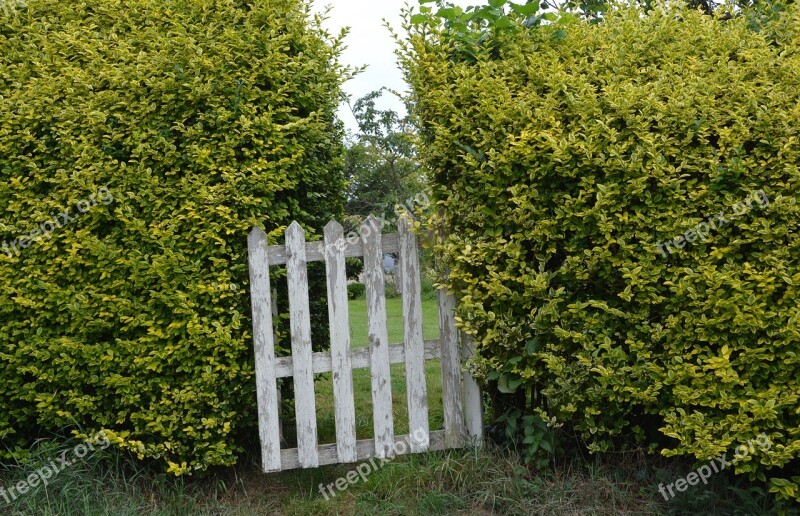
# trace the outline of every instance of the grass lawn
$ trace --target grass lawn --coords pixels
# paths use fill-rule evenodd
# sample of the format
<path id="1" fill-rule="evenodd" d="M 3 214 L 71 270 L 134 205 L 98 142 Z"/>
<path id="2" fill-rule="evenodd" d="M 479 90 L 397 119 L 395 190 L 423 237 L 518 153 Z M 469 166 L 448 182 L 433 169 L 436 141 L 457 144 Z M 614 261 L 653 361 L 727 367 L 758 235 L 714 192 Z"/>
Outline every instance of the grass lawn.
<path id="1" fill-rule="evenodd" d="M 370 369 L 361 369 L 353 371 L 357 438 L 367 439 L 373 437 L 371 386 Z M 319 440 L 321 444 L 335 443 L 335 427 L 333 389 L 331 374 L 325 374 L 316 380 L 316 394 Z M 426 373 L 428 393 L 430 430 L 434 431 L 443 428 L 441 365 L 438 360 L 426 361 Z M 409 433 L 406 394 L 405 368 L 403 364 L 393 364 L 391 368 L 391 379 L 396 436 Z M 350 326 L 352 347 L 357 348 L 368 346 L 368 334 L 366 310 L 366 299 L 350 300 Z M 403 342 L 402 298 L 388 298 L 386 303 L 389 340 L 391 344 L 399 344 Z M 424 339 L 429 340 L 438 338 L 438 303 L 436 299 L 424 299 L 423 304 L 423 329 Z"/>

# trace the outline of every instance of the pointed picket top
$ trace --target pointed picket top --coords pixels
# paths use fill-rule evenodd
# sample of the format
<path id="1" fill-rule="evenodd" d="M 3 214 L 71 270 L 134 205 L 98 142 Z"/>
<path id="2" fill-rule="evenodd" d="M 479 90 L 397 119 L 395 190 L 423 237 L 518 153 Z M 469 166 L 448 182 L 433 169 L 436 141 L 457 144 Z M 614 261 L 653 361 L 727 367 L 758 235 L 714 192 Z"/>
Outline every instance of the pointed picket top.
<path id="1" fill-rule="evenodd" d="M 293 257 L 302 256 L 303 263 L 305 263 L 305 231 L 300 224 L 294 221 L 289 226 L 285 232 L 285 244 L 287 259 L 287 266 Z"/>
<path id="2" fill-rule="evenodd" d="M 410 214 L 406 213 L 406 214 L 399 216 L 397 222 L 399 233 L 414 233 L 416 219 Z"/>
<path id="3" fill-rule="evenodd" d="M 335 220 L 331 220 L 324 228 L 324 237 L 327 242 L 327 246 L 335 245 L 344 238 L 344 230 L 342 225 Z"/>
<path id="4" fill-rule="evenodd" d="M 407 216 L 399 216 L 397 222 L 398 228 L 400 232 L 404 232 L 408 231 L 409 227 L 409 223 L 407 218 L 405 217 Z"/>
<path id="5" fill-rule="evenodd" d="M 340 231 L 343 235 L 343 228 L 341 224 L 335 220 L 330 220 L 326 226 L 325 225 L 324 231 L 326 235 L 331 234 L 333 235 Z"/>
<path id="6" fill-rule="evenodd" d="M 297 221 L 293 221 L 289 226 L 286 231 L 286 235 L 300 235 L 305 236 L 305 231 L 301 225 Z"/>
<path id="7" fill-rule="evenodd" d="M 252 243 L 261 242 L 267 242 L 267 235 L 263 230 L 258 227 L 254 227 L 248 236 L 248 242 Z"/>
<path id="8" fill-rule="evenodd" d="M 382 221 L 376 217 L 372 214 L 370 214 L 361 226 L 361 235 L 362 241 L 367 241 L 370 237 L 374 238 L 374 234 L 380 235 L 381 231 L 383 227 Z"/>
<path id="9" fill-rule="evenodd" d="M 345 241 L 344 240 L 344 231 L 343 226 L 333 219 L 325 226 L 323 236 L 325 245 L 324 256 L 325 261 L 328 262 L 337 255 L 334 251 L 344 252 Z"/>

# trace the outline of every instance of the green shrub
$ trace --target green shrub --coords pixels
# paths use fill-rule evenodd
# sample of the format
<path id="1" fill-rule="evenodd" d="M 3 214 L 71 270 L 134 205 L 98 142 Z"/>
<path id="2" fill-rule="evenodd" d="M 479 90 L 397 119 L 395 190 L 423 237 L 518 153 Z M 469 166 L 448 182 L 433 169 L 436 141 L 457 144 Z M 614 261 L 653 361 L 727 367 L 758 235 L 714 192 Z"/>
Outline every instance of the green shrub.
<path id="1" fill-rule="evenodd" d="M 438 292 L 436 288 L 434 279 L 427 274 L 423 272 L 421 279 L 421 295 L 422 299 L 427 300 L 433 300 L 438 299 Z"/>
<path id="2" fill-rule="evenodd" d="M 385 298 L 390 299 L 401 298 L 402 294 L 398 289 L 394 281 L 390 281 L 385 284 Z"/>
<path id="3" fill-rule="evenodd" d="M 47 432 L 77 424 L 91 433 L 104 428 L 118 446 L 164 460 L 176 474 L 232 463 L 255 432 L 255 398 L 247 259 L 247 234 L 257 224 L 275 236 L 293 219 L 310 228 L 322 228 L 330 217 L 340 215 L 343 186 L 342 130 L 334 116 L 345 71 L 337 62 L 341 43 L 311 22 L 308 2 L 295 0 L 248 3 L 236 0 L 90 0 L 74 3 L 51 0 L 32 0 L 0 24 L 0 240 L 14 242 L 65 209 L 88 211 L 17 252 L 9 247 L 0 256 L 0 458 L 21 457 L 29 441 Z M 94 196 L 94 205 L 77 204 Z"/>
<path id="4" fill-rule="evenodd" d="M 414 27 L 401 52 L 421 133 L 421 157 L 430 171 L 448 237 L 436 250 L 452 271 L 449 284 L 458 293 L 460 325 L 478 340 L 480 355 L 475 365 L 484 379 L 498 381 L 502 390 L 530 393 L 535 412 L 553 427 L 565 426 L 596 452 L 636 443 L 705 461 L 724 454 L 765 432 L 773 444 L 768 451 L 757 450 L 735 466 L 737 472 L 772 481 L 772 491 L 798 499 L 800 452 L 800 318 L 797 305 L 800 298 L 800 101 L 799 10 L 793 5 L 770 30 L 750 31 L 746 16 L 723 21 L 688 10 L 657 9 L 647 15 L 634 8 L 612 10 L 600 24 L 574 22 L 535 29 L 498 32 L 487 48 L 463 60 L 442 29 L 429 21 Z M 741 213 L 698 238 L 696 227 L 719 214 Z"/>
<path id="5" fill-rule="evenodd" d="M 364 265 L 362 257 L 354 257 L 350 258 L 346 258 L 346 272 L 348 280 L 358 280 L 363 272 Z"/>
<path id="6" fill-rule="evenodd" d="M 365 285 L 361 283 L 352 283 L 347 285 L 348 293 L 348 299 L 356 299 L 360 298 L 364 296 L 366 291 Z"/>

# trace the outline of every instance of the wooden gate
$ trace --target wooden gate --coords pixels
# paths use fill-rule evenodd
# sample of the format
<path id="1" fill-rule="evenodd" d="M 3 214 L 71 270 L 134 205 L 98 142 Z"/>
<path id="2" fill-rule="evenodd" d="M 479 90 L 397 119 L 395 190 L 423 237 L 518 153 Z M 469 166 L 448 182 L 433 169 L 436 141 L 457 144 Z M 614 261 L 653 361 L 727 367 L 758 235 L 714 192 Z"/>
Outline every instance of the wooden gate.
<path id="1" fill-rule="evenodd" d="M 439 290 L 439 340 L 423 341 L 419 254 L 417 239 L 405 217 L 398 220 L 399 234 L 381 235 L 378 220 L 371 216 L 365 223 L 356 242 L 344 238 L 342 225 L 332 220 L 324 229 L 324 241 L 306 243 L 304 230 L 294 221 L 285 232 L 286 245 L 268 246 L 266 233 L 256 227 L 249 236 L 249 260 L 251 284 L 259 425 L 263 470 L 269 472 L 339 463 L 352 463 L 373 457 L 386 458 L 399 454 L 462 447 L 467 440 L 480 440 L 482 428 L 482 407 L 479 389 L 473 378 L 462 370 L 462 360 L 473 352 L 467 341 L 461 347 L 454 317 L 455 297 Z M 313 353 L 311 341 L 307 262 L 324 261 L 326 266 L 330 335 L 330 352 Z M 369 340 L 368 348 L 351 349 L 345 261 L 346 257 L 363 257 Z M 392 345 L 388 342 L 383 259 L 386 254 L 399 254 L 405 343 Z M 291 343 L 291 357 L 276 357 L 273 323 L 274 306 L 269 267 L 285 265 L 288 283 Z M 318 445 L 314 378 L 316 374 L 332 371 L 335 414 L 336 444 Z M 357 440 L 352 371 L 366 368 L 371 369 L 374 439 Z M 440 359 L 442 366 L 444 430 L 429 431 L 425 359 Z M 394 435 L 390 364 L 405 363 L 410 435 Z M 277 379 L 293 377 L 298 448 L 281 449 L 280 400 Z M 402 441 L 409 446 L 396 446 Z"/>

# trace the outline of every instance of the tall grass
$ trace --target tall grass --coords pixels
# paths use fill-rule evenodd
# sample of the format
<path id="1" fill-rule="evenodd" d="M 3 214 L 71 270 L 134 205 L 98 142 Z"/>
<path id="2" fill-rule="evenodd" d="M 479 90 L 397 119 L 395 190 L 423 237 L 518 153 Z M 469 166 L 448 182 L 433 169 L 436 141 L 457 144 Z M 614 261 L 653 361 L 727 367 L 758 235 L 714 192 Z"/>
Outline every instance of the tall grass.
<path id="1" fill-rule="evenodd" d="M 202 478 L 178 478 L 165 474 L 154 460 L 153 465 L 113 448 L 86 458 L 52 478 L 48 486 L 41 486 L 17 498 L 10 506 L 0 499 L 0 514 L 48 515 L 306 515 L 353 514 L 374 515 L 481 514 L 524 515 L 713 514 L 767 515 L 798 514 L 792 507 L 776 504 L 767 493 L 720 475 L 708 485 L 666 504 L 657 491 L 658 480 L 673 480 L 685 474 L 688 463 L 631 454 L 612 459 L 572 460 L 538 472 L 527 467 L 513 450 L 505 450 L 490 446 L 400 457 L 369 473 L 365 482 L 358 482 L 327 500 L 317 486 L 330 484 L 348 473 L 355 465 L 341 465 L 266 475 L 258 470 L 254 457 L 246 458 L 239 467 L 214 470 Z M 31 451 L 30 463 L 0 466 L 0 486 L 12 486 L 75 445 L 75 441 L 59 439 L 39 442 Z"/>

